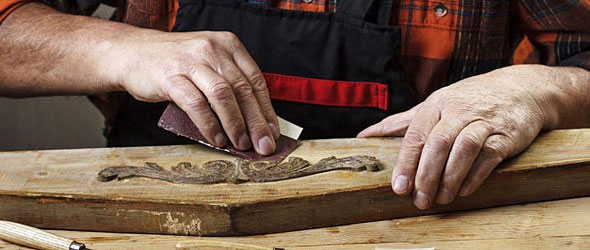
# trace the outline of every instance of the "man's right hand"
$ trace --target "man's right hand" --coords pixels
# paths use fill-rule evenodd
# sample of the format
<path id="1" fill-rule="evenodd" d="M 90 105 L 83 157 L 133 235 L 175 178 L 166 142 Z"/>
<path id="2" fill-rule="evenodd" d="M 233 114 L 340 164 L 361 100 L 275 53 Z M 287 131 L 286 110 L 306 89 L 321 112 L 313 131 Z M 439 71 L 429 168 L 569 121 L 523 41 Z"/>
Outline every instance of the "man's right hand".
<path id="1" fill-rule="evenodd" d="M 115 91 L 125 90 L 139 100 L 151 102 L 170 101 L 174 102 L 185 111 L 210 143 L 221 147 L 230 142 L 238 149 L 247 150 L 253 146 L 257 152 L 264 155 L 272 154 L 276 147 L 275 141 L 279 136 L 278 120 L 272 107 L 265 80 L 255 62 L 235 35 L 227 32 L 199 32 L 171 33 L 137 28 L 129 25 L 80 16 L 64 14 L 38 3 L 27 3 L 13 12 L 0 24 L 0 96 L 18 97 L 48 95 L 92 95 Z"/>
<path id="2" fill-rule="evenodd" d="M 276 147 L 275 140 L 280 136 L 278 120 L 271 104 L 265 80 L 259 68 L 237 37 L 230 32 L 204 32 L 170 33 L 143 30 L 138 34 L 132 34 L 113 45 L 114 50 L 110 53 L 110 58 L 117 58 L 116 63 L 111 60 L 105 63 L 114 73 L 115 81 L 138 100 L 149 102 L 172 101 L 185 111 L 208 141 L 216 146 L 223 147 L 230 141 L 239 150 L 249 150 L 252 145 L 259 154 L 268 155 L 273 153 Z"/>

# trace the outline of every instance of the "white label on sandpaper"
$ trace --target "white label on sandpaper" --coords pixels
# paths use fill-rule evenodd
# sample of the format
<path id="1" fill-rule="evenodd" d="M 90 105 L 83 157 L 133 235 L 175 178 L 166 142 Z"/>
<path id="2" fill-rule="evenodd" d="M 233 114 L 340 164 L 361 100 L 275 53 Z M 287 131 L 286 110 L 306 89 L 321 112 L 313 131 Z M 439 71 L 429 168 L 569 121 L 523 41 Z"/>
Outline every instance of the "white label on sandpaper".
<path id="1" fill-rule="evenodd" d="M 280 129 L 280 133 L 283 135 L 291 138 L 297 140 L 301 134 L 303 130 L 303 128 L 279 117 L 277 117 L 278 119 Z"/>
<path id="2" fill-rule="evenodd" d="M 116 9 L 115 7 L 112 7 L 101 3 L 91 16 L 97 18 L 102 19 L 109 20 L 114 16 Z"/>

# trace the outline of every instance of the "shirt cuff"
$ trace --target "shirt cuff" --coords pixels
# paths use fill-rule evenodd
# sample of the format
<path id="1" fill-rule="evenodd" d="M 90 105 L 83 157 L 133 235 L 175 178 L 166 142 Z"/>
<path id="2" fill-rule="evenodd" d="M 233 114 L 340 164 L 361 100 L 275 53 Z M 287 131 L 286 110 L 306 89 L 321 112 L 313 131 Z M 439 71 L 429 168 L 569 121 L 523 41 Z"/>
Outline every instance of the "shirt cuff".
<path id="1" fill-rule="evenodd" d="M 558 66 L 568 66 L 579 67 L 590 71 L 590 51 L 585 51 L 561 61 Z"/>

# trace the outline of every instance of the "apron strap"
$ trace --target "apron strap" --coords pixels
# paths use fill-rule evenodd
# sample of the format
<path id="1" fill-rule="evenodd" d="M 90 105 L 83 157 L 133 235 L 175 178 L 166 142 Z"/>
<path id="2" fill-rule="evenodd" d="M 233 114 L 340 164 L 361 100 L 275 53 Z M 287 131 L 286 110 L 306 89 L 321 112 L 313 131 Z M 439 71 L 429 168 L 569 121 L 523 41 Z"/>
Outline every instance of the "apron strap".
<path id="1" fill-rule="evenodd" d="M 393 0 L 339 0 L 337 13 L 352 16 L 368 21 L 376 23 L 382 25 L 388 25 L 392 14 L 393 4 Z"/>

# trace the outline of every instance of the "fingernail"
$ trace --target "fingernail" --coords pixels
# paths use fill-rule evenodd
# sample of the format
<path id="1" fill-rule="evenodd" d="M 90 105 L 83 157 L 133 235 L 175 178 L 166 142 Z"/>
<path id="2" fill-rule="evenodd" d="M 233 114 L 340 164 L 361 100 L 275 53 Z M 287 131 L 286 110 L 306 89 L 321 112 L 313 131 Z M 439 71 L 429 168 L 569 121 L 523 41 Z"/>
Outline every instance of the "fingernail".
<path id="1" fill-rule="evenodd" d="M 394 185 L 394 191 L 399 194 L 401 194 L 407 192 L 408 186 L 408 178 L 404 175 L 400 175 L 396 177 Z"/>
<path id="2" fill-rule="evenodd" d="M 224 133 L 217 133 L 214 137 L 214 139 L 216 146 L 221 147 L 225 146 L 227 142 L 226 137 L 222 134 Z"/>
<path id="3" fill-rule="evenodd" d="M 470 191 L 468 187 L 469 186 L 463 186 L 460 190 L 458 194 L 460 196 L 464 197 L 469 195 Z"/>
<path id="4" fill-rule="evenodd" d="M 269 155 L 273 153 L 274 153 L 275 149 L 276 146 L 274 141 L 268 136 L 265 136 L 261 138 L 258 143 L 259 147 L 260 153 L 264 155 Z"/>
<path id="5" fill-rule="evenodd" d="M 442 188 L 439 192 L 437 199 L 437 203 L 442 204 L 447 204 L 451 202 L 452 200 L 452 196 L 450 192 L 445 188 Z"/>
<path id="6" fill-rule="evenodd" d="M 269 126 L 273 135 L 275 140 L 276 140 L 280 137 L 280 133 L 277 126 L 273 123 L 269 123 Z"/>
<path id="7" fill-rule="evenodd" d="M 251 146 L 251 144 L 249 136 L 246 134 L 244 134 L 240 136 L 239 141 L 239 146 L 238 144 L 240 150 L 248 150 Z"/>
<path id="8" fill-rule="evenodd" d="M 421 191 L 418 191 L 415 196 L 414 202 L 416 206 L 418 208 L 423 210 L 429 208 L 429 196 Z"/>

